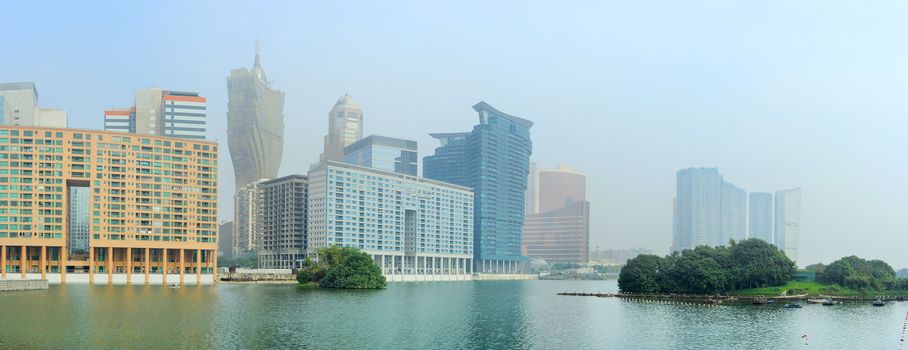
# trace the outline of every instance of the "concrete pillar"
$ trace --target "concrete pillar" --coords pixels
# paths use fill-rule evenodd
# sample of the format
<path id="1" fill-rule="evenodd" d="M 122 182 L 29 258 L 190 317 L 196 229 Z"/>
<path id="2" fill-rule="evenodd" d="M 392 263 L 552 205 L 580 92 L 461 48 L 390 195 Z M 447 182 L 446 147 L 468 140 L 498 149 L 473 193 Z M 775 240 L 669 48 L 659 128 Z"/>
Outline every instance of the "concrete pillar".
<path id="1" fill-rule="evenodd" d="M 108 247 L 107 249 L 106 262 L 107 268 L 106 266 L 108 278 L 108 284 L 112 284 L 113 264 L 113 247 Z"/>
<path id="2" fill-rule="evenodd" d="M 216 284 L 218 280 L 217 277 L 217 250 L 212 250 L 213 256 L 213 260 L 211 266 L 212 264 L 213 283 Z"/>
<path id="3" fill-rule="evenodd" d="M 388 274 L 387 273 L 385 262 L 385 257 L 386 256 L 382 255 L 380 257 L 382 273 L 384 274 Z"/>
<path id="4" fill-rule="evenodd" d="M 94 279 L 93 281 L 95 267 L 94 266 L 94 254 L 95 248 L 90 246 L 89 251 L 89 283 L 93 285 Z"/>
<path id="5" fill-rule="evenodd" d="M 60 278 L 61 284 L 65 283 L 66 277 L 66 270 L 67 260 L 66 247 L 62 246 L 57 249 L 59 250 L 58 259 Z"/>
<path id="6" fill-rule="evenodd" d="M 150 284 L 150 280 L 149 276 L 150 270 L 150 248 L 145 247 L 145 251 L 144 255 L 145 269 L 145 284 L 148 285 Z"/>
<path id="7" fill-rule="evenodd" d="M 185 260 L 185 254 L 184 249 L 181 248 L 179 251 L 180 256 L 179 259 L 179 270 L 180 276 L 179 280 L 181 287 L 184 283 Z"/>
<path id="8" fill-rule="evenodd" d="M 39 266 L 41 273 L 41 279 L 46 279 L 47 259 L 46 252 L 47 254 L 47 247 L 42 245 L 41 247 L 40 260 L 40 266 Z"/>
<path id="9" fill-rule="evenodd" d="M 200 249 L 196 249 L 196 271 L 197 285 L 201 285 L 201 268 L 202 254 L 202 250 Z"/>
<path id="10" fill-rule="evenodd" d="M 163 264 L 162 277 L 162 285 L 166 286 L 167 284 L 168 263 L 167 253 L 167 249 L 165 248 L 162 253 Z"/>
<path id="11" fill-rule="evenodd" d="M 21 276 L 23 280 L 26 279 L 27 266 L 27 247 L 23 245 L 21 246 L 20 247 L 20 268 Z"/>
<path id="12" fill-rule="evenodd" d="M 127 285 L 131 285 L 132 264 L 133 259 L 132 256 L 132 248 L 127 248 L 126 258 L 127 262 L 126 263 L 126 267 Z"/>
<path id="13" fill-rule="evenodd" d="M 0 245 L 0 276 L 4 279 L 5 279 L 7 274 L 6 267 L 7 269 L 6 259 L 6 255 L 7 247 L 3 245 Z"/>

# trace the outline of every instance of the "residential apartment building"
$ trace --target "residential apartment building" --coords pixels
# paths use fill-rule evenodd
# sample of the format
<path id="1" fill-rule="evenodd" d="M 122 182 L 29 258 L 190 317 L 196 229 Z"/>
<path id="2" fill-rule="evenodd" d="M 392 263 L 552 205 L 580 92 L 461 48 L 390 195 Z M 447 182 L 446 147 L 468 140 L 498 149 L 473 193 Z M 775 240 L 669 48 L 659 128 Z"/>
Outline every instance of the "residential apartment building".
<path id="1" fill-rule="evenodd" d="M 774 237 L 775 245 L 780 249 L 784 250 L 785 254 L 792 260 L 797 262 L 799 250 L 800 230 L 801 212 L 800 208 L 801 202 L 801 188 L 781 190 L 775 193 L 775 233 Z"/>
<path id="2" fill-rule="evenodd" d="M 749 194 L 749 237 L 760 239 L 769 243 L 774 243 L 773 234 L 773 193 L 754 192 Z"/>
<path id="3" fill-rule="evenodd" d="M 320 249 L 331 246 L 355 247 L 373 256 L 385 275 L 392 281 L 415 280 L 467 280 L 472 275 L 474 204 L 473 192 L 470 188 L 383 170 L 324 160 L 309 170 L 308 232 L 307 251 L 310 256 Z"/>
<path id="4" fill-rule="evenodd" d="M 215 276 L 217 241 L 217 191 L 218 147 L 217 143 L 147 135 L 131 135 L 113 132 L 32 127 L 2 126 L 0 130 L 0 271 L 4 279 L 46 279 L 52 283 L 136 284 L 213 283 Z M 70 248 L 87 247 L 87 252 Z M 87 221 L 88 233 L 83 234 Z"/>
<path id="5" fill-rule="evenodd" d="M 306 247 L 308 184 L 307 177 L 302 175 L 290 175 L 284 177 L 263 181 L 257 186 L 260 192 L 261 213 L 255 216 L 262 222 L 259 226 L 261 230 L 258 246 L 258 267 L 266 269 L 291 269 L 300 268 L 306 257 Z"/>

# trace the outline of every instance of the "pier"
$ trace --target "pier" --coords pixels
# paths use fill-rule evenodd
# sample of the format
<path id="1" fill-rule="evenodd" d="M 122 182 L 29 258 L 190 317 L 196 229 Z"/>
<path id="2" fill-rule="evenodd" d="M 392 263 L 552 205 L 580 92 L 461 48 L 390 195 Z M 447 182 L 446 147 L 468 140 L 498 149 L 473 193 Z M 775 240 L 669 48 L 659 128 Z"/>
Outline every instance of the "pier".
<path id="1" fill-rule="evenodd" d="M 0 280 L 0 292 L 22 291 L 35 290 L 44 290 L 48 289 L 48 281 L 45 279 L 35 279 L 33 280 Z"/>

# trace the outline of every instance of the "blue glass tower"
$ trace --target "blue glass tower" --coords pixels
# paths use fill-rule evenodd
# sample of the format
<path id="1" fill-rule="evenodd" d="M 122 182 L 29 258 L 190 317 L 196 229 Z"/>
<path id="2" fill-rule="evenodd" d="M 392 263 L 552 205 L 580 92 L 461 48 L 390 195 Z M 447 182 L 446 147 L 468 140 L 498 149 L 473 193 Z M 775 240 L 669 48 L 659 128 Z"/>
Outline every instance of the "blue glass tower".
<path id="1" fill-rule="evenodd" d="M 529 158 L 532 153 L 532 145 L 529 132 L 533 122 L 503 113 L 483 101 L 472 107 L 479 113 L 480 123 L 473 128 L 472 132 L 430 134 L 441 142 L 434 154 L 423 159 L 423 175 L 427 178 L 473 188 L 474 192 L 474 259 L 477 272 L 509 273 L 517 271 L 519 262 L 525 259 L 521 254 L 521 233 L 524 222 L 525 193 L 529 168 Z"/>

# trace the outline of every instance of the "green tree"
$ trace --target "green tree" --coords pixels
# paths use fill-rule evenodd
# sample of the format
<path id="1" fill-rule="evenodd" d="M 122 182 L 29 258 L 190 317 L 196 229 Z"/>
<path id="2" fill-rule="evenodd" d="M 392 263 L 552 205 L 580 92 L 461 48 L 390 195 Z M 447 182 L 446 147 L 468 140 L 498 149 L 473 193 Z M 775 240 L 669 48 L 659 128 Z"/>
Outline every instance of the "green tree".
<path id="1" fill-rule="evenodd" d="M 623 292 L 643 293 L 660 292 L 659 279 L 659 275 L 664 266 L 665 259 L 655 255 L 640 255 L 629 260 L 621 270 L 618 281 L 619 290 Z"/>
<path id="2" fill-rule="evenodd" d="M 386 281 L 379 266 L 374 262 L 371 256 L 355 248 L 333 246 L 319 250 L 316 254 L 317 262 L 307 259 L 297 274 L 297 282 L 302 283 L 318 283 L 320 287 L 333 288 L 360 289 L 374 289 L 386 287 Z"/>
<path id="3" fill-rule="evenodd" d="M 790 280 L 796 269 L 794 263 L 777 247 L 762 240 L 756 239 L 748 239 L 731 246 L 730 255 L 734 267 L 735 282 L 731 289 L 755 288 L 781 285 Z"/>

